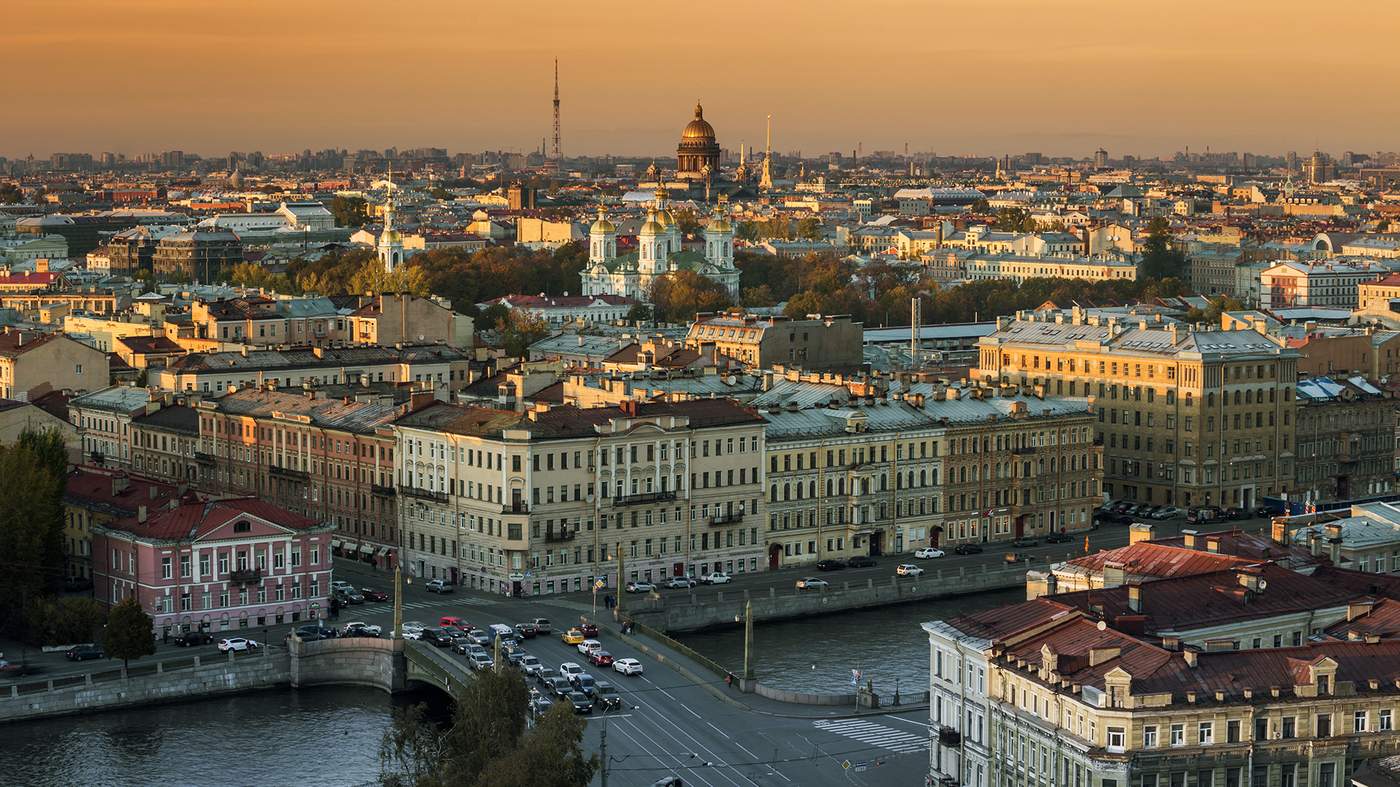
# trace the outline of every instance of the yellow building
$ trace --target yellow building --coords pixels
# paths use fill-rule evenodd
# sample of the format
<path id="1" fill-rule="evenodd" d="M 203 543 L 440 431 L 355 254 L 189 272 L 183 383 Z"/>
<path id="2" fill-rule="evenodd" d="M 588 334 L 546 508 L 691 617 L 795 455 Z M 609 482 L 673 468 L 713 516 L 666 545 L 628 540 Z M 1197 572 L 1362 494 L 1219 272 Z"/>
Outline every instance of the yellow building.
<path id="1" fill-rule="evenodd" d="M 1064 311 L 1021 312 L 1014 318 L 999 318 L 997 331 L 980 340 L 979 365 L 973 376 L 988 381 L 1040 387 L 1046 395 L 1090 397 L 1095 405 L 1105 458 L 1104 493 L 1106 497 L 1159 504 L 1256 507 L 1263 496 L 1279 494 L 1293 486 L 1296 353 L 1269 336 L 1247 330 L 1200 329 L 1163 321 L 1088 314 L 1078 308 Z"/>

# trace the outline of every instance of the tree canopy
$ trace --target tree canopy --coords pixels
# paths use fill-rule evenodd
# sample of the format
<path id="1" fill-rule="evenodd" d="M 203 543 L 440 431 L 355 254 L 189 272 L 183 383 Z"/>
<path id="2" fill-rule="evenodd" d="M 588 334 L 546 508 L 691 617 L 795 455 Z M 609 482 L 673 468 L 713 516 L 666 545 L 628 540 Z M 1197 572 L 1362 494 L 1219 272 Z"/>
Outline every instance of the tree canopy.
<path id="1" fill-rule="evenodd" d="M 155 654 L 155 647 L 152 618 L 139 606 L 134 596 L 129 596 L 111 608 L 103 639 L 103 645 L 108 658 L 121 658 L 125 667 L 129 660 Z"/>
<path id="2" fill-rule="evenodd" d="M 692 270 L 685 269 L 657 277 L 651 286 L 650 297 L 656 319 L 663 322 L 689 322 L 697 312 L 714 312 L 728 308 L 732 303 L 728 291 L 724 286 L 705 277 Z"/>
<path id="3" fill-rule="evenodd" d="M 380 784 L 393 787 L 586 787 L 599 766 L 596 755 L 585 755 L 582 748 L 584 724 L 566 703 L 559 703 L 537 720 L 533 730 L 527 727 L 529 692 L 520 673 L 512 668 L 477 673 L 456 704 L 450 727 L 441 731 L 428 720 L 421 705 L 398 711 L 380 746 Z"/>
<path id="4" fill-rule="evenodd" d="M 53 431 L 36 432 L 26 430 L 13 445 L 0 446 L 0 498 L 6 502 L 0 509 L 0 554 L 7 565 L 0 573 L 0 598 L 10 603 L 0 604 L 0 631 L 16 635 L 26 635 L 25 606 L 59 589 L 65 574 L 62 536 L 63 522 L 62 497 L 66 476 L 67 461 L 61 435 Z"/>
<path id="5" fill-rule="evenodd" d="M 332 199 L 329 209 L 334 217 L 337 226 L 357 228 L 362 227 L 369 221 L 369 210 L 367 201 L 363 197 L 349 196 L 337 196 Z"/>
<path id="6" fill-rule="evenodd" d="M 1145 241 L 1138 272 L 1141 278 L 1158 280 L 1172 278 L 1181 279 L 1186 278 L 1189 273 L 1185 255 L 1171 245 L 1172 236 L 1169 225 L 1165 218 L 1158 217 L 1151 220 L 1148 226 L 1148 236 Z"/>

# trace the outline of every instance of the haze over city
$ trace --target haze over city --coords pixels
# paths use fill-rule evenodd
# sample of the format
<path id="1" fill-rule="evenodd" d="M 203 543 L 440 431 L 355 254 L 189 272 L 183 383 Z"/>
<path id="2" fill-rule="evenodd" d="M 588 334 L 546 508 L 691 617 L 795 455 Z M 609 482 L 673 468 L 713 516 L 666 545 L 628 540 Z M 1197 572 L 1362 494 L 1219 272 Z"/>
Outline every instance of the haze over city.
<path id="1" fill-rule="evenodd" d="M 762 143 L 764 115 L 774 113 L 776 146 L 808 155 L 857 148 L 990 155 L 1031 149 L 1051 155 L 1084 155 L 1100 145 L 1144 158 L 1183 150 L 1389 150 L 1400 104 L 1381 99 L 1400 73 L 1394 58 L 1381 57 L 1400 36 L 1400 8 L 1356 1 L 1180 2 L 1170 6 L 1096 1 L 988 0 L 976 3 L 911 0 L 772 2 L 527 2 L 504 4 L 339 2 L 192 4 L 178 0 L 129 0 L 101 3 L 66 0 L 10 0 L 0 67 L 10 76 L 7 97 L 23 110 L 0 139 L 0 155 L 19 157 L 69 150 L 138 153 L 175 147 L 212 155 L 229 150 L 412 146 L 530 151 L 550 132 L 551 63 L 561 60 L 565 155 L 655 155 L 673 145 L 674 118 L 700 97 L 729 148 Z"/>

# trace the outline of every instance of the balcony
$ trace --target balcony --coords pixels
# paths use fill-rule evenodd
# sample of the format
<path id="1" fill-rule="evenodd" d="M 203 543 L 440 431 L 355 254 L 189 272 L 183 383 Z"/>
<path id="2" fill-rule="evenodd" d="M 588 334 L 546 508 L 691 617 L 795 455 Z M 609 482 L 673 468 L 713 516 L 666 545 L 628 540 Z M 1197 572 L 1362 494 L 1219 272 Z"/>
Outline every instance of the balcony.
<path id="1" fill-rule="evenodd" d="M 551 529 L 544 532 L 544 541 L 552 543 L 572 541 L 577 537 L 577 532 L 570 529 L 565 529 L 555 530 Z"/>
<path id="2" fill-rule="evenodd" d="M 720 526 L 734 524 L 744 521 L 744 515 L 743 511 L 730 512 L 713 515 L 708 518 L 708 524 L 712 526 Z"/>
<path id="3" fill-rule="evenodd" d="M 200 464 L 213 466 L 217 460 L 215 455 L 199 451 L 195 451 L 194 454 L 195 461 Z"/>
<path id="4" fill-rule="evenodd" d="M 418 488 L 410 486 L 400 485 L 398 489 L 400 495 L 439 502 L 446 502 L 448 498 L 446 492 L 441 492 Z"/>
<path id="5" fill-rule="evenodd" d="M 235 583 L 246 584 L 259 582 L 262 577 L 262 573 L 261 569 L 240 569 L 230 572 L 230 581 Z"/>
<path id="6" fill-rule="evenodd" d="M 515 501 L 501 506 L 501 514 L 529 514 L 529 506 L 523 501 Z"/>
<path id="7" fill-rule="evenodd" d="M 391 498 L 395 496 L 395 490 L 393 486 L 386 486 L 375 484 L 371 484 L 370 489 L 373 496 L 388 498 Z"/>
<path id="8" fill-rule="evenodd" d="M 273 476 L 299 481 L 307 481 L 309 478 L 309 472 L 273 465 L 268 468 L 270 474 Z"/>
<path id="9" fill-rule="evenodd" d="M 666 501 L 670 501 L 676 499 L 676 493 L 672 491 L 663 491 L 659 492 L 641 493 L 626 496 L 613 498 L 613 505 L 617 507 L 649 504 Z"/>

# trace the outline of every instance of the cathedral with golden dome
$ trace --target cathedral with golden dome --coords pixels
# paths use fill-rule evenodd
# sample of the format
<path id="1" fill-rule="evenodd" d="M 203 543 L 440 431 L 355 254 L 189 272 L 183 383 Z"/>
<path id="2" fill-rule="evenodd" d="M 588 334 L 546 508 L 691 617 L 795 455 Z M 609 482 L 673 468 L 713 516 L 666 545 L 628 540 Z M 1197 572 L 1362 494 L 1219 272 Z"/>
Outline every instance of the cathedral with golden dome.
<path id="1" fill-rule="evenodd" d="M 713 175 L 718 175 L 720 156 L 720 149 L 713 126 L 704 119 L 702 105 L 697 101 L 694 112 L 694 117 L 684 128 L 677 149 L 677 177 L 682 180 L 707 180 Z"/>
<path id="2" fill-rule="evenodd" d="M 617 228 L 606 216 L 601 207 L 589 233 L 589 264 L 581 274 L 583 295 L 618 295 L 646 303 L 651 302 L 651 289 L 657 278 L 682 270 L 691 270 L 725 287 L 734 299 L 739 295 L 739 273 L 734 264 L 734 227 L 723 215 L 715 213 L 704 228 L 704 251 L 684 249 L 682 231 L 668 207 L 665 190 L 659 190 L 654 201 L 648 206 L 645 219 L 638 233 L 636 251 L 619 256 L 617 250 Z"/>

